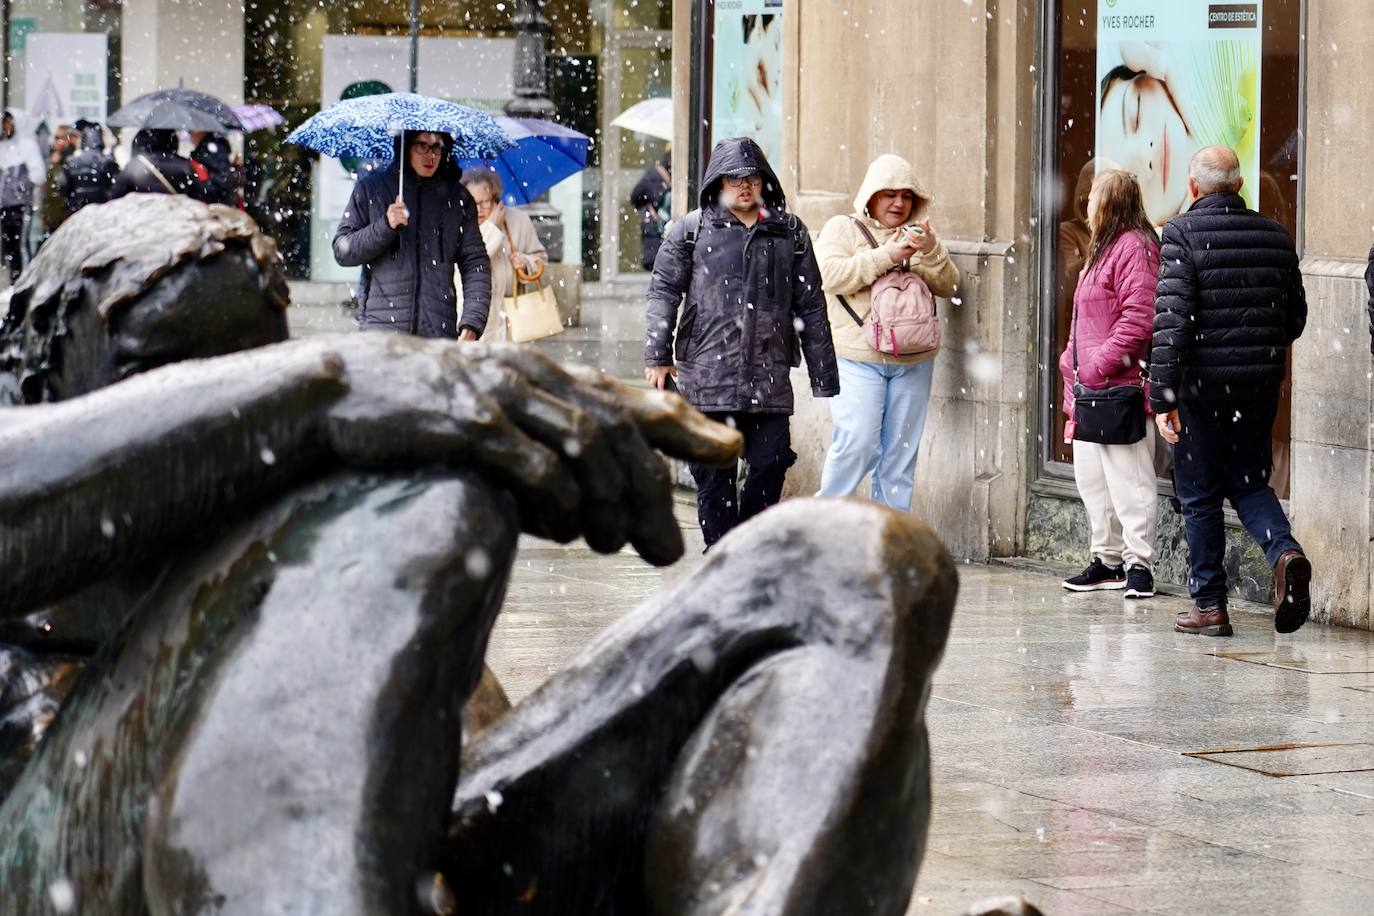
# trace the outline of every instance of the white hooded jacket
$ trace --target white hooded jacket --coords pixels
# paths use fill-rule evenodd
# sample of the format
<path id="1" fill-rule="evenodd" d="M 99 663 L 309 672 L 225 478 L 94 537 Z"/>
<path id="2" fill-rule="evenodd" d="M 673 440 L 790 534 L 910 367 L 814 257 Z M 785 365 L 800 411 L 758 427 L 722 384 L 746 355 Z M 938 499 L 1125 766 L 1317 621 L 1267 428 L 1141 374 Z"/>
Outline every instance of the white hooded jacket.
<path id="1" fill-rule="evenodd" d="M 36 189 L 43 187 L 46 172 L 42 155 L 37 143 L 29 131 L 21 113 L 9 108 L 7 112 L 15 122 L 15 132 L 12 138 L 0 138 L 0 208 L 21 206 L 32 207 L 36 201 Z"/>
<path id="2" fill-rule="evenodd" d="M 854 201 L 854 216 L 835 216 L 824 225 L 815 245 L 827 306 L 836 355 L 861 362 L 912 364 L 935 358 L 936 351 L 904 356 L 892 356 L 873 349 L 866 340 L 862 330 L 835 297 L 842 294 L 851 309 L 863 320 L 871 308 L 871 285 L 882 274 L 897 266 L 881 247 L 874 249 L 853 220 L 859 218 L 882 247 L 896 232 L 866 215 L 868 202 L 880 190 L 911 190 L 918 199 L 908 222 L 920 221 L 926 214 L 933 199 L 917 180 L 909 162 L 899 156 L 887 154 L 878 157 L 870 166 Z M 954 296 L 960 277 L 943 244 L 937 241 L 934 251 L 912 258 L 910 269 L 920 276 L 936 297 Z"/>

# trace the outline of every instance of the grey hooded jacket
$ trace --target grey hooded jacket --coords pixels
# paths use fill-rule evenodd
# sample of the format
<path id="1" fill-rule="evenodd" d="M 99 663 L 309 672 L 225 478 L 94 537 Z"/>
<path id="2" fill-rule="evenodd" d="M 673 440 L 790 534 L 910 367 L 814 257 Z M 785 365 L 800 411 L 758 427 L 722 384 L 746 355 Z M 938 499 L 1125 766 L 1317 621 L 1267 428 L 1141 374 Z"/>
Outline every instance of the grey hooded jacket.
<path id="1" fill-rule="evenodd" d="M 788 212 L 780 184 L 757 144 L 748 138 L 732 138 L 716 144 L 702 182 L 699 229 L 694 246 L 687 239 L 687 219 L 678 220 L 670 227 L 655 263 L 648 296 L 645 363 L 650 366 L 678 366 L 678 388 L 692 405 L 705 412 L 791 413 L 795 406 L 789 373 L 804 353 L 815 397 L 831 397 L 839 392 L 838 373 L 818 267 L 805 226 Z M 759 171 L 764 179 L 760 217 L 753 227 L 746 227 L 718 202 L 724 176 Z"/>

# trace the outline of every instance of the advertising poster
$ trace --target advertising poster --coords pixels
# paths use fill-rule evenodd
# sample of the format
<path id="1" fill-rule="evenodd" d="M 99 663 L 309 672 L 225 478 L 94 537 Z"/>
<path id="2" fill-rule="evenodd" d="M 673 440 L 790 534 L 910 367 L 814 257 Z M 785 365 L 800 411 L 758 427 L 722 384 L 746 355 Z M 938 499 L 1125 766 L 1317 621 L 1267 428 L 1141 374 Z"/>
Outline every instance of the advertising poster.
<path id="1" fill-rule="evenodd" d="M 50 131 L 60 124 L 72 125 L 78 118 L 103 122 L 107 115 L 107 95 L 108 39 L 104 33 L 55 33 L 33 32 L 26 37 L 24 106 L 34 124 L 45 123 Z"/>
<path id="2" fill-rule="evenodd" d="M 1097 98 L 1096 146 L 1098 171 L 1120 167 L 1138 176 L 1150 221 L 1159 226 L 1187 207 L 1187 167 L 1200 148 L 1216 145 L 1233 148 L 1239 156 L 1244 184 L 1241 192 L 1250 208 L 1258 208 L 1262 2 L 1220 3 L 1207 0 L 1104 0 L 1098 5 Z"/>
<path id="3" fill-rule="evenodd" d="M 757 140 L 771 164 L 777 167 L 781 149 L 782 104 L 781 89 L 782 67 L 782 0 L 718 0 L 714 3 L 712 109 L 711 115 L 712 143 L 731 136 L 746 136 Z"/>

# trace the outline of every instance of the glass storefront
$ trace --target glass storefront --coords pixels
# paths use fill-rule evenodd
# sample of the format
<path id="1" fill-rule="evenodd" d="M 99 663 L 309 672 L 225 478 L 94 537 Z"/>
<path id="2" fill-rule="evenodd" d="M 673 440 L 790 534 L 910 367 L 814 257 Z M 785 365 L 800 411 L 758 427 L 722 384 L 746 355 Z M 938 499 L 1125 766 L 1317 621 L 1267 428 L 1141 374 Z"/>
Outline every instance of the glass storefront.
<path id="1" fill-rule="evenodd" d="M 549 94 L 563 122 L 593 137 L 587 171 L 551 196 L 563 214 L 566 259 L 582 261 L 587 279 L 605 279 L 640 269 L 638 217 L 627 201 L 637 177 L 666 151 L 663 143 L 608 126 L 620 111 L 643 98 L 671 94 L 671 0 L 547 0 L 542 9 L 551 26 L 548 38 Z M 277 238 L 294 276 L 312 276 L 311 246 L 320 247 L 327 232 L 324 209 L 334 202 L 316 186 L 323 168 L 312 163 L 313 155 L 280 142 L 289 130 L 323 105 L 328 72 L 340 65 L 339 35 L 403 41 L 408 32 L 408 5 L 369 0 L 323 5 L 311 0 L 261 0 L 245 8 L 245 101 L 272 105 L 286 116 L 289 123 L 278 132 L 249 135 L 245 150 L 248 196 L 253 213 Z M 446 61 L 465 85 L 426 74 L 425 57 L 439 61 L 455 43 L 433 44 L 433 39 L 461 39 L 477 50 L 477 65 L 494 68 L 487 76 L 504 78 L 511 68 L 517 0 L 500 3 L 467 0 L 423 7 L 420 90 L 498 108 L 503 99 L 493 97 L 487 82 L 458 72 L 473 65 L 471 59 Z M 317 255 L 314 274 L 327 267 Z"/>
<path id="2" fill-rule="evenodd" d="M 1058 360 L 1069 339 L 1073 291 L 1088 248 L 1086 201 L 1094 172 L 1104 167 L 1123 167 L 1139 176 L 1149 216 L 1158 226 L 1185 206 L 1187 164 L 1196 148 L 1226 144 L 1240 153 L 1248 203 L 1297 234 L 1301 143 L 1300 54 L 1304 19 L 1302 0 L 1224 4 L 1187 0 L 1060 0 L 1052 12 L 1048 49 L 1051 68 L 1047 90 L 1042 208 L 1042 298 L 1048 303 L 1041 356 L 1043 458 L 1048 476 L 1071 477 L 1072 445 L 1063 441 L 1064 417 Z M 1285 383 L 1274 433 L 1274 489 L 1287 496 L 1290 446 L 1290 389 Z M 1162 448 L 1159 470 L 1167 471 Z"/>

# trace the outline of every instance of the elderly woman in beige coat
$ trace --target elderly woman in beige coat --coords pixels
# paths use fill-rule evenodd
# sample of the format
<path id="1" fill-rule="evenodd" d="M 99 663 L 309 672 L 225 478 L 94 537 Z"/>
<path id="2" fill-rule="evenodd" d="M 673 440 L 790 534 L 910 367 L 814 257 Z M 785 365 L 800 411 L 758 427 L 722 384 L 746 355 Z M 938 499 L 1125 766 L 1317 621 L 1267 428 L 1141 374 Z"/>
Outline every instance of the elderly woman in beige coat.
<path id="1" fill-rule="evenodd" d="M 823 469 L 819 496 L 852 496 L 865 476 L 871 476 L 871 498 L 904 512 L 910 509 L 919 446 L 925 423 L 937 350 L 903 356 L 888 355 L 872 348 L 859 325 L 870 311 L 872 283 L 889 270 L 909 270 L 919 275 L 935 296 L 952 297 L 959 281 L 958 271 L 925 217 L 932 199 L 917 180 L 912 165 L 897 155 L 880 155 L 871 165 L 854 200 L 854 214 L 834 217 L 821 230 L 816 247 L 839 369 L 841 391 L 830 403 L 833 422 L 832 440 Z M 840 304 L 838 297 L 843 296 L 854 316 Z"/>
<path id="2" fill-rule="evenodd" d="M 503 191 L 500 176 L 488 169 L 481 169 L 464 174 L 463 183 L 475 201 L 483 241 L 491 262 L 491 313 L 481 340 L 486 341 L 507 340 L 508 330 L 502 305 L 504 297 L 515 295 L 518 290 L 517 270 L 530 279 L 541 276 L 548 261 L 548 255 L 530 218 L 522 211 L 506 208 L 502 202 Z"/>

